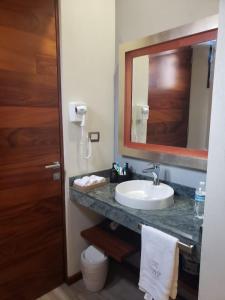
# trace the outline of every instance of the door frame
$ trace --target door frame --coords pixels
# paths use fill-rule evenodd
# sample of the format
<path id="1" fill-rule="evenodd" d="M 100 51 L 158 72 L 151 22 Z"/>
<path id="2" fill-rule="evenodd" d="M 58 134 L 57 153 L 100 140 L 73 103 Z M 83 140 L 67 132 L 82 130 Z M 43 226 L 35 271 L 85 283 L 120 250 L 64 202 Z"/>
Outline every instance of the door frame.
<path id="1" fill-rule="evenodd" d="M 64 157 L 63 134 L 63 119 L 62 104 L 61 81 L 61 62 L 60 39 L 60 25 L 59 8 L 60 10 L 59 0 L 54 0 L 55 10 L 55 18 L 56 40 L 56 47 L 57 69 L 57 74 L 58 96 L 58 100 L 59 122 L 59 129 L 60 151 L 60 162 L 61 168 L 61 188 L 62 200 L 62 204 L 63 212 L 62 210 L 63 218 L 63 265 L 64 263 L 63 270 L 63 275 L 64 281 L 67 281 L 67 274 L 68 269 L 67 262 L 67 251 L 66 228 L 66 221 L 65 198 L 65 178 L 64 161 Z"/>

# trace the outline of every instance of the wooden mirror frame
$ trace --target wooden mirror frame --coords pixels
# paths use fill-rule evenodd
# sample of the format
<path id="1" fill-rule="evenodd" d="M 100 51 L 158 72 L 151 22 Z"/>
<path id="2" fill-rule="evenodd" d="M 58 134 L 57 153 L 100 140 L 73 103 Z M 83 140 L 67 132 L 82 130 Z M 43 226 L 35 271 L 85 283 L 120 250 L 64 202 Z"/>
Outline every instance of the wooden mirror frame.
<path id="1" fill-rule="evenodd" d="M 131 142 L 132 105 L 132 65 L 134 57 L 155 53 L 193 44 L 203 42 L 210 40 L 216 39 L 218 27 L 218 15 L 215 15 L 194 23 L 177 28 L 147 37 L 137 41 L 120 45 L 119 66 L 119 149 L 121 155 L 152 161 L 195 169 L 206 171 L 207 167 L 207 163 L 208 151 L 187 148 L 150 144 Z"/>

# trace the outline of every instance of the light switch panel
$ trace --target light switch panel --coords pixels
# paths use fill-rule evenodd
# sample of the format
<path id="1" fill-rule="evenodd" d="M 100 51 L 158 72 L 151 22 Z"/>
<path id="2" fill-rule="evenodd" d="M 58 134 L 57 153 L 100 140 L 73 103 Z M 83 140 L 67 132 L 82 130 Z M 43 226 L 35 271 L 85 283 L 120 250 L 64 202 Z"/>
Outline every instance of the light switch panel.
<path id="1" fill-rule="evenodd" d="M 100 132 L 89 132 L 88 135 L 91 142 L 99 142 L 100 140 Z"/>

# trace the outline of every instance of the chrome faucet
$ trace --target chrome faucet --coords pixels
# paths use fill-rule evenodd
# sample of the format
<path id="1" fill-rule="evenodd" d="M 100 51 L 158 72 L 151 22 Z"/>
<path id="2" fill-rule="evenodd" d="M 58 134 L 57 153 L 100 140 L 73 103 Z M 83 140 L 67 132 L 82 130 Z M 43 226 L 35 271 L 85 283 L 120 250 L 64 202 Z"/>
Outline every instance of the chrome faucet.
<path id="1" fill-rule="evenodd" d="M 143 173 L 151 173 L 153 177 L 153 185 L 159 185 L 160 183 L 159 178 L 160 168 L 160 164 L 156 163 L 153 163 L 151 164 L 152 166 L 143 170 Z"/>

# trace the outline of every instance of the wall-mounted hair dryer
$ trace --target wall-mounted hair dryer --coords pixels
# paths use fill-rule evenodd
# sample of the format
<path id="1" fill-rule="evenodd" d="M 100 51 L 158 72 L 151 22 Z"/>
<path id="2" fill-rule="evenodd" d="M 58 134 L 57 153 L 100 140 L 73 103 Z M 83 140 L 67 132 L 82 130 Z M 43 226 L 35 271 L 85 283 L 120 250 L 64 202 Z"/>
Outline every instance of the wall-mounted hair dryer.
<path id="1" fill-rule="evenodd" d="M 147 121 L 149 119 L 150 109 L 148 105 L 139 104 L 135 104 L 134 106 L 133 104 L 132 111 L 132 120 L 135 121 Z"/>
<path id="2" fill-rule="evenodd" d="M 69 121 L 72 122 L 81 123 L 85 123 L 85 118 L 87 111 L 87 105 L 86 105 L 82 103 L 74 102 L 70 102 L 69 105 Z"/>
<path id="3" fill-rule="evenodd" d="M 83 103 L 77 102 L 70 102 L 69 105 L 69 121 L 77 123 L 81 127 L 81 131 L 80 150 L 80 154 L 82 158 L 89 159 L 92 155 L 92 151 L 91 142 L 88 136 L 85 132 L 85 125 L 87 110 L 87 105 Z"/>
<path id="4" fill-rule="evenodd" d="M 80 125 L 81 127 L 85 126 L 85 119 L 87 111 L 87 106 L 85 105 L 78 105 L 77 107 L 76 105 L 75 111 L 76 109 L 76 114 L 77 114 L 79 118 L 80 116 L 82 120 Z"/>

